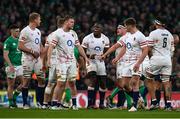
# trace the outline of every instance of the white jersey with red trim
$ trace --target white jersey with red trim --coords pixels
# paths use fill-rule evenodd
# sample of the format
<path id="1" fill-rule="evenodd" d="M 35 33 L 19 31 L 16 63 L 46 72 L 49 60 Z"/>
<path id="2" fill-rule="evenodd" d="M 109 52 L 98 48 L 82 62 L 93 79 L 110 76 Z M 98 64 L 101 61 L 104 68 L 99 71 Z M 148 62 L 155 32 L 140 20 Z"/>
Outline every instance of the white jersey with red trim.
<path id="1" fill-rule="evenodd" d="M 119 49 L 116 49 L 115 53 L 115 57 L 118 56 L 119 52 L 120 54 L 121 47 L 117 48 Z M 126 34 L 121 37 L 120 36 L 120 40 L 119 38 L 117 42 L 119 42 L 126 38 L 128 36 Z M 122 64 L 123 60 L 123 57 L 125 57 L 125 55 L 119 60 Z"/>
<path id="2" fill-rule="evenodd" d="M 121 45 L 125 45 L 126 47 L 126 52 L 124 57 L 122 58 L 125 60 L 131 61 L 134 60 L 138 60 L 140 56 L 142 53 L 142 48 L 146 46 L 147 46 L 146 38 L 145 37 L 143 33 L 139 31 L 135 32 L 134 34 L 128 33 L 126 33 L 126 34 L 123 39 L 123 40 L 118 41 L 119 44 Z"/>
<path id="3" fill-rule="evenodd" d="M 57 60 L 61 62 L 61 63 L 66 62 L 72 61 L 76 61 L 74 54 L 74 48 L 76 45 L 80 45 L 78 38 L 78 37 L 75 31 L 71 30 L 67 32 L 65 32 L 62 28 L 58 28 L 55 32 L 54 30 L 53 37 L 53 39 L 51 43 L 53 45 L 54 45 L 57 50 Z"/>
<path id="4" fill-rule="evenodd" d="M 174 51 L 174 45 L 173 40 L 174 42 L 172 34 L 167 30 L 165 29 L 157 29 L 153 31 L 152 31 L 149 36 L 149 39 L 151 43 L 150 45 L 152 46 L 152 55 L 155 56 L 171 57 L 171 52 Z"/>
<path id="5" fill-rule="evenodd" d="M 52 33 L 48 35 L 45 45 L 45 47 L 49 47 L 50 44 L 53 38 L 53 31 Z M 52 52 L 51 58 L 54 59 L 56 58 L 56 48 L 54 48 Z"/>
<path id="6" fill-rule="evenodd" d="M 87 52 L 85 52 L 89 55 L 93 55 L 94 54 L 98 55 L 102 55 L 104 50 L 104 48 L 109 48 L 110 44 L 109 46 L 109 38 L 103 34 L 101 32 L 101 37 L 99 38 L 95 38 L 93 33 L 92 33 L 88 35 L 83 39 L 82 46 L 82 47 L 87 48 Z"/>
<path id="7" fill-rule="evenodd" d="M 25 42 L 25 47 L 26 47 L 35 51 L 36 52 L 40 53 L 41 38 L 41 34 L 40 30 L 36 28 L 33 30 L 28 26 L 27 26 L 20 32 L 20 36 L 19 41 Z M 33 59 L 35 58 L 31 55 L 24 52 L 23 53 L 22 58 L 28 58 Z"/>

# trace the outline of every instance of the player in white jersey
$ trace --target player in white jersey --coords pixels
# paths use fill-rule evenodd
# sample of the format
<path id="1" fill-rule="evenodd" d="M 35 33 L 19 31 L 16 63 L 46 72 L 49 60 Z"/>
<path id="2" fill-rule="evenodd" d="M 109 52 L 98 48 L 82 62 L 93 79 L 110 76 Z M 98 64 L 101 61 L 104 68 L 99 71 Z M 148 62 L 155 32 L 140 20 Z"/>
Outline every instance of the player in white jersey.
<path id="1" fill-rule="evenodd" d="M 51 98 L 51 96 L 56 83 L 56 67 L 57 63 L 56 65 L 57 61 L 56 54 L 56 49 L 53 49 L 51 59 L 52 62 L 50 67 L 49 68 L 48 84 L 47 85 L 45 89 L 44 98 L 43 105 L 43 109 L 48 108 L 48 106 L 50 106 L 52 96 Z M 49 47 L 49 43 L 51 42 L 52 38 L 53 32 L 49 34 L 46 41 L 45 46 L 45 52 L 47 52 Z"/>
<path id="2" fill-rule="evenodd" d="M 88 108 L 93 108 L 96 99 L 94 99 L 94 98 L 96 94 L 95 87 L 98 83 L 99 85 L 99 89 L 100 101 L 99 108 L 102 109 L 104 108 L 104 101 L 106 89 L 106 71 L 105 62 L 101 60 L 100 61 L 100 57 L 106 49 L 107 48 L 109 48 L 109 38 L 102 33 L 102 25 L 98 23 L 95 23 L 93 26 L 92 31 L 93 29 L 93 33 L 91 33 L 84 38 L 82 44 L 83 47 L 86 51 L 87 56 L 90 58 L 90 64 L 86 67 L 87 69 L 87 78 L 88 78 L 90 82 L 88 85 Z"/>
<path id="3" fill-rule="evenodd" d="M 172 44 L 173 40 L 173 36 L 172 35 L 169 31 L 164 28 L 164 24 L 157 20 L 155 20 L 155 24 L 156 30 L 152 31 L 149 36 L 149 38 L 152 43 L 150 50 L 151 56 L 150 61 L 150 65 L 147 69 L 147 74 L 148 78 L 153 79 L 154 77 L 154 75 L 160 75 L 162 82 L 163 85 L 165 90 L 165 94 L 167 102 L 166 108 L 167 110 L 171 110 L 171 90 L 170 81 L 169 81 L 172 70 L 172 66 L 171 55 L 173 49 L 174 51 L 174 44 Z M 152 94 L 151 92 L 152 100 L 152 104 L 150 108 L 153 109 L 155 108 L 157 103 L 155 95 L 155 92 L 153 92 Z"/>
<path id="4" fill-rule="evenodd" d="M 75 31 L 71 30 L 73 28 L 74 24 L 74 19 L 70 16 L 65 16 L 63 26 L 62 24 L 62 28 L 58 28 L 53 34 L 53 39 L 49 48 L 48 53 L 48 65 L 49 63 L 49 66 L 52 61 L 50 59 L 52 52 L 53 48 L 56 48 L 57 50 L 57 64 L 56 68 L 57 82 L 54 92 L 60 92 L 58 93 L 54 93 L 53 96 L 53 105 L 52 109 L 57 109 L 62 108 L 62 104 L 60 103 L 59 105 L 56 101 L 61 100 L 66 84 L 67 81 L 71 90 L 72 96 L 72 109 L 77 109 L 76 102 L 76 97 L 77 91 L 75 83 L 76 81 L 77 69 L 76 62 L 77 64 L 74 54 L 74 47 L 76 46 L 78 49 L 80 53 L 85 59 L 88 63 L 88 59 L 84 51 L 79 42 L 78 37 Z M 57 107 L 60 106 L 59 108 Z"/>
<path id="5" fill-rule="evenodd" d="M 45 89 L 44 98 L 43 105 L 43 109 L 45 109 L 51 106 L 51 102 L 53 91 L 54 93 L 54 89 L 56 82 L 56 73 L 57 57 L 57 53 L 56 53 L 57 51 L 55 47 L 52 52 L 51 59 L 51 66 L 49 66 L 49 70 L 48 83 Z M 49 34 L 46 40 L 45 47 L 46 57 L 48 57 L 48 50 L 51 42 L 53 38 L 53 32 Z M 57 19 L 57 24 L 58 28 L 61 28 L 63 23 L 64 23 L 64 19 L 63 18 L 58 16 Z"/>
<path id="6" fill-rule="evenodd" d="M 37 100 L 38 104 L 42 104 L 43 103 L 44 87 L 44 74 L 42 70 L 42 58 L 40 58 L 41 52 L 42 50 L 43 52 L 43 47 L 41 43 L 41 33 L 39 29 L 36 28 L 39 26 L 40 26 L 41 18 L 40 20 L 40 15 L 37 13 L 31 13 L 29 16 L 29 25 L 27 26 L 21 31 L 20 36 L 19 45 L 19 49 L 23 51 L 22 57 L 23 73 L 24 77 L 23 84 L 22 92 L 24 109 L 28 109 L 29 108 L 27 100 L 28 94 L 28 87 L 30 82 L 32 71 L 33 69 L 36 74 L 37 74 L 38 80 L 38 86 L 36 92 Z"/>
<path id="7" fill-rule="evenodd" d="M 122 87 L 121 85 L 123 84 L 122 77 L 123 62 L 124 64 L 123 59 L 123 58 L 117 62 L 116 67 L 116 79 L 118 79 L 114 81 L 117 86 L 107 98 L 107 106 L 110 108 L 114 108 L 113 102 L 113 98 L 117 95 L 115 94 L 118 94 L 118 101 L 117 106 L 118 108 L 122 108 L 124 104 L 125 100 L 125 95 L 123 89 L 119 88 L 119 86 Z M 126 28 L 122 25 L 118 25 L 117 30 L 117 41 L 122 39 L 120 38 L 126 34 Z M 121 49 L 122 48 L 118 48 L 119 49 L 116 49 L 115 55 L 116 57 L 119 53 Z"/>
<path id="8" fill-rule="evenodd" d="M 139 81 L 141 74 L 141 65 L 144 59 L 147 55 L 148 51 L 148 49 L 145 37 L 136 27 L 136 20 L 133 18 L 129 18 L 124 21 L 124 23 L 128 33 L 121 38 L 123 39 L 119 41 L 115 44 L 103 55 L 102 54 L 102 59 L 106 58 L 105 57 L 116 49 L 120 47 L 122 47 L 122 48 L 119 54 L 112 62 L 115 63 L 123 56 L 124 63 L 124 67 L 122 71 L 122 78 L 126 78 L 123 80 L 131 81 L 128 83 L 124 84 L 124 86 L 122 88 L 128 87 L 127 90 L 131 91 L 131 92 L 133 99 L 134 104 L 133 105 L 129 111 L 137 111 L 137 109 L 136 108 L 139 97 Z"/>

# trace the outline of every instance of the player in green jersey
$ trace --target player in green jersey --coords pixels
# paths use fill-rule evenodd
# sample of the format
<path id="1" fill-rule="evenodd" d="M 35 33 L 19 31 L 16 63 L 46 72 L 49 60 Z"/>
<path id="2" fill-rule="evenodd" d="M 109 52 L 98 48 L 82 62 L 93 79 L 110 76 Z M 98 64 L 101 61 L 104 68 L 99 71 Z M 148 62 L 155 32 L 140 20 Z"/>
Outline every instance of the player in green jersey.
<path id="1" fill-rule="evenodd" d="M 6 39 L 6 41 L 4 43 L 4 55 L 6 70 L 7 78 L 8 88 L 7 90 L 9 103 L 9 107 L 12 108 L 17 107 L 16 102 L 16 98 L 19 94 L 21 92 L 22 84 L 23 75 L 23 71 L 21 63 L 21 58 L 22 54 L 20 50 L 18 50 L 18 43 L 19 31 L 19 27 L 15 25 L 13 25 L 9 27 L 11 35 Z M 16 79 L 20 80 L 20 84 L 15 91 L 14 90 L 15 80 Z M 14 91 L 14 95 L 13 92 L 13 90 Z"/>

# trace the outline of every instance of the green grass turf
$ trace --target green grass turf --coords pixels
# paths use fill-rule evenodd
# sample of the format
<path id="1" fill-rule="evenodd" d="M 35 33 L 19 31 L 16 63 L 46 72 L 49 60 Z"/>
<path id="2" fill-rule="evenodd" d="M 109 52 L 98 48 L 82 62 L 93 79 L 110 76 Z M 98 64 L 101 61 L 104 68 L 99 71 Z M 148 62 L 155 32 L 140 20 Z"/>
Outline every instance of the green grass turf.
<path id="1" fill-rule="evenodd" d="M 81 109 L 79 110 L 50 110 L 32 109 L 26 110 L 20 109 L 16 109 L 0 108 L 0 118 L 180 118 L 180 112 L 174 111 L 169 112 L 161 110 L 147 111 L 142 110 L 138 110 L 138 112 L 129 112 L 126 110 L 98 110 L 100 109 L 94 110 Z"/>

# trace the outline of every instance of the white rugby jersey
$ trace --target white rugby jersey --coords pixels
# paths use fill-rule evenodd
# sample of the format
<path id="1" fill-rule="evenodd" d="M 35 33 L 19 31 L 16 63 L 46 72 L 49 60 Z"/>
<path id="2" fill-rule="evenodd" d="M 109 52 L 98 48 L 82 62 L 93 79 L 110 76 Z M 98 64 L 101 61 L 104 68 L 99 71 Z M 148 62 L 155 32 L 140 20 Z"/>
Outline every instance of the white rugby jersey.
<path id="1" fill-rule="evenodd" d="M 147 46 L 147 45 L 145 36 L 139 31 L 135 32 L 134 34 L 128 33 L 126 33 L 125 37 L 124 35 L 125 39 L 124 37 L 123 40 L 118 41 L 119 44 L 123 46 L 124 44 L 126 47 L 126 52 L 124 58 L 123 56 L 124 60 L 132 61 L 130 60 L 138 60 L 139 58 L 142 53 L 142 49 L 140 49 Z"/>
<path id="2" fill-rule="evenodd" d="M 25 47 L 26 47 L 35 51 L 39 53 L 40 53 L 41 37 L 41 33 L 39 29 L 35 28 L 35 30 L 33 30 L 28 26 L 27 26 L 20 32 L 20 36 L 19 40 L 20 39 L 19 41 L 25 42 Z M 31 57 L 33 56 L 26 53 L 24 51 L 22 57 L 33 58 Z"/>
<path id="3" fill-rule="evenodd" d="M 149 39 L 151 43 L 152 49 L 152 55 L 155 56 L 160 56 L 171 57 L 171 52 L 174 51 L 174 42 L 172 34 L 167 30 L 165 29 L 157 29 L 153 31 L 152 31 L 149 36 Z"/>
<path id="4" fill-rule="evenodd" d="M 121 47 L 118 47 L 120 48 L 116 49 L 115 53 L 115 57 L 118 56 L 119 52 L 120 54 Z M 119 38 L 117 42 L 119 42 L 123 40 L 125 37 L 126 39 L 126 35 L 123 35 L 123 36 Z M 118 61 L 123 62 L 123 58 L 125 55 Z"/>
<path id="5" fill-rule="evenodd" d="M 50 44 L 53 38 L 53 31 L 52 33 L 48 35 L 45 45 L 45 47 L 49 47 Z M 52 52 L 51 59 L 55 59 L 56 57 L 56 48 L 54 48 Z"/>
<path id="6" fill-rule="evenodd" d="M 149 40 L 149 37 L 146 37 L 147 46 L 149 46 L 153 43 Z M 147 61 L 148 63 L 149 61 L 149 56 L 147 55 L 144 60 L 143 62 Z"/>
<path id="7" fill-rule="evenodd" d="M 78 37 L 75 31 L 71 30 L 67 32 L 66 32 L 61 28 L 59 28 L 55 31 L 54 31 L 53 35 L 53 39 L 51 43 L 53 45 L 54 45 L 57 50 L 57 60 L 61 62 L 77 61 L 76 60 L 74 54 L 74 49 L 75 45 L 80 45 L 78 38 Z"/>
<path id="8" fill-rule="evenodd" d="M 93 33 L 92 33 L 88 35 L 83 39 L 82 46 L 82 47 L 87 48 L 87 50 L 86 54 L 91 55 L 95 54 L 98 55 L 102 55 L 104 50 L 104 48 L 109 48 L 109 38 L 103 34 L 101 32 L 101 37 L 99 38 L 95 38 Z"/>

